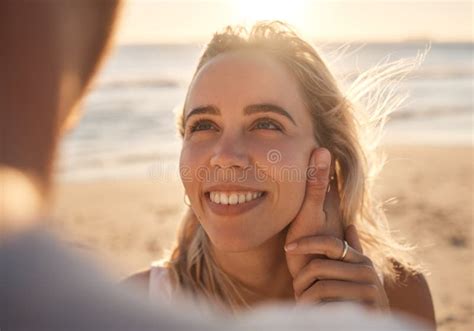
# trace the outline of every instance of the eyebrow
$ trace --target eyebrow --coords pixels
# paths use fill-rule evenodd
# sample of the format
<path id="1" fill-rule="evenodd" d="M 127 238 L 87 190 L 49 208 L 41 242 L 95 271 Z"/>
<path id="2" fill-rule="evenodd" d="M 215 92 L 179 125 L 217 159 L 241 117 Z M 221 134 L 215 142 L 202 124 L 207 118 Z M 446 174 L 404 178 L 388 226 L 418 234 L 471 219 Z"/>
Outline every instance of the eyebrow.
<path id="1" fill-rule="evenodd" d="M 244 113 L 245 115 L 249 115 L 257 113 L 266 113 L 271 112 L 276 113 L 282 115 L 286 117 L 296 126 L 298 125 L 296 123 L 290 114 L 286 110 L 279 106 L 273 104 L 263 103 L 265 104 L 260 104 L 250 105 L 246 107 L 245 106 Z"/>
<path id="2" fill-rule="evenodd" d="M 203 114 L 220 115 L 220 111 L 216 106 L 212 105 L 205 105 L 207 106 L 203 106 L 197 107 L 191 110 L 185 118 L 184 123 L 186 123 L 188 119 L 192 116 L 196 115 Z"/>
<path id="3" fill-rule="evenodd" d="M 246 106 L 244 110 L 244 115 L 250 115 L 258 113 L 265 113 L 272 112 L 287 117 L 296 127 L 297 125 L 292 117 L 286 110 L 279 106 L 272 104 L 266 103 L 261 104 L 255 104 Z M 192 116 L 201 114 L 220 115 L 221 113 L 217 106 L 211 105 L 197 107 L 191 110 L 186 117 L 184 123 L 186 123 L 188 119 Z"/>

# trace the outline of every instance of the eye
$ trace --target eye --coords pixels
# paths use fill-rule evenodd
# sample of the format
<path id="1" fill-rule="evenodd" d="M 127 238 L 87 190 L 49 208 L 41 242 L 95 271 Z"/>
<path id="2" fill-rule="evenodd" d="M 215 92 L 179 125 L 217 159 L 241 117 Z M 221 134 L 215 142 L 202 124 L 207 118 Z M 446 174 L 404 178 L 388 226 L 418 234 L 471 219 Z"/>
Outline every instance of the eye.
<path id="1" fill-rule="evenodd" d="M 264 118 L 266 119 L 261 119 L 257 121 L 253 127 L 254 129 L 273 130 L 282 131 L 282 127 L 274 121 L 268 118 Z"/>
<path id="2" fill-rule="evenodd" d="M 216 129 L 216 128 L 213 122 L 208 120 L 198 120 L 192 124 L 189 129 L 189 132 L 203 131 Z"/>

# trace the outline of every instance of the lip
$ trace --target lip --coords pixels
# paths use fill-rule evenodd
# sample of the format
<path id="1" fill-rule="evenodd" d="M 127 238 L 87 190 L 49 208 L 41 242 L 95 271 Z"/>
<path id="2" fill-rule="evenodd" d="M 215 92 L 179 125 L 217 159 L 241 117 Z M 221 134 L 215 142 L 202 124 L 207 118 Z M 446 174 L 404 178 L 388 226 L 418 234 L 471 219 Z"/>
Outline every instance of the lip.
<path id="1" fill-rule="evenodd" d="M 228 204 L 218 204 L 211 201 L 209 192 L 204 193 L 204 198 L 210 210 L 214 213 L 221 216 L 232 216 L 239 215 L 245 213 L 263 203 L 267 196 L 267 192 L 265 192 L 259 197 L 250 201 L 245 203 L 232 205 Z M 216 187 L 211 190 L 218 190 Z M 233 189 L 237 192 L 238 190 Z M 241 191 L 246 191 L 242 189 Z"/>

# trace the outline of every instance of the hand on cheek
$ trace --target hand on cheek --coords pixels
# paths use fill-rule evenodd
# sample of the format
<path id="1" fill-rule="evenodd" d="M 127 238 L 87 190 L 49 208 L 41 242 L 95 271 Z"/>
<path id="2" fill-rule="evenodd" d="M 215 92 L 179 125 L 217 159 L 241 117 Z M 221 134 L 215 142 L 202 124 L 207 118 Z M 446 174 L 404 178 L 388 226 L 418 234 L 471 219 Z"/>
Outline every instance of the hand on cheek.
<path id="1" fill-rule="evenodd" d="M 389 306 L 387 296 L 371 260 L 363 254 L 362 247 L 355 226 L 349 225 L 343 234 L 342 229 L 342 222 L 339 212 L 339 201 L 336 181 L 330 182 L 330 153 L 321 147 L 313 152 L 310 167 L 315 168 L 315 173 L 310 169 L 304 202 L 300 211 L 288 230 L 285 247 L 287 264 L 290 272 L 293 277 L 293 285 L 295 298 L 298 303 L 319 303 L 337 301 L 345 301 L 358 302 L 380 310 L 388 310 Z M 329 192 L 328 185 L 332 185 Z"/>
<path id="2" fill-rule="evenodd" d="M 295 298 L 298 303 L 308 303 L 312 304 L 339 301 L 348 301 L 360 303 L 371 308 L 383 311 L 389 310 L 389 302 L 383 285 L 370 258 L 364 255 L 355 226 L 349 225 L 345 232 L 346 243 L 341 239 L 331 236 L 308 236 L 289 244 L 286 248 L 287 254 L 298 256 L 307 256 L 310 260 L 298 273 L 294 278 L 293 283 Z M 322 258 L 314 258 L 315 254 L 322 256 Z"/>
<path id="3" fill-rule="evenodd" d="M 309 236 L 319 234 L 328 234 L 342 238 L 342 223 L 339 217 L 338 206 L 338 198 L 337 187 L 334 181 L 331 185 L 331 189 L 329 193 L 327 192 L 330 181 L 331 155 L 327 149 L 323 148 L 317 148 L 313 152 L 309 163 L 305 197 L 301 208 L 294 220 L 291 223 L 288 229 L 286 240 L 286 244 L 290 243 L 298 239 Z M 302 255 L 292 255 L 286 254 L 286 258 L 289 270 L 293 277 L 309 262 L 310 257 Z"/>

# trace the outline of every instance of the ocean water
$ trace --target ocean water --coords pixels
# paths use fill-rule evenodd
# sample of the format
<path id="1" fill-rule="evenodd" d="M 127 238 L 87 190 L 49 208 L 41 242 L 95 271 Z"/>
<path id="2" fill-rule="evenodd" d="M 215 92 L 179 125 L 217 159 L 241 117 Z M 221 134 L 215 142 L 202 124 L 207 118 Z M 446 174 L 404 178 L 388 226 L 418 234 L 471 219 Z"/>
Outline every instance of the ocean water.
<path id="1" fill-rule="evenodd" d="M 178 176 L 177 165 L 181 142 L 176 132 L 174 110 L 178 109 L 183 101 L 190 80 L 202 49 L 199 45 L 159 45 L 121 46 L 116 49 L 101 72 L 94 90 L 86 99 L 83 106 L 84 114 L 79 126 L 67 136 L 61 147 L 58 175 L 64 180 L 115 179 L 128 177 L 141 178 L 155 178 L 159 175 Z M 322 55 L 330 60 L 330 67 L 337 77 L 347 77 L 364 70 L 382 61 L 413 57 L 429 48 L 423 64 L 401 84 L 400 91 L 409 93 L 410 97 L 399 111 L 393 114 L 387 126 L 384 144 L 473 145 L 474 108 L 473 103 L 474 81 L 473 44 L 396 43 L 392 44 L 379 44 L 351 45 L 345 53 L 333 52 L 342 45 L 324 45 Z"/>

